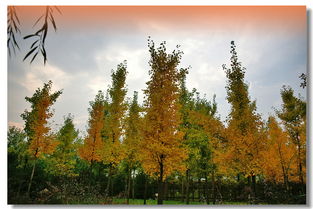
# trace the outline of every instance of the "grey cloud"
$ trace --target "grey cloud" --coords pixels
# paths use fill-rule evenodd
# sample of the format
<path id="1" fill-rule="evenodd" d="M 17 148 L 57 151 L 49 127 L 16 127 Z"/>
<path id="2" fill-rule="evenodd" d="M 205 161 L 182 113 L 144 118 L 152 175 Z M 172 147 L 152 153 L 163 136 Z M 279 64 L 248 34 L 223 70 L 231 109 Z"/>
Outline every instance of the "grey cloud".
<path id="1" fill-rule="evenodd" d="M 202 33 L 190 31 L 186 32 L 165 30 L 157 33 L 155 28 L 154 32 L 136 28 L 132 30 L 127 27 L 119 31 L 103 28 L 90 32 L 59 29 L 58 33 L 49 36 L 47 40 L 48 62 L 53 66 L 63 71 L 72 78 L 66 86 L 62 79 L 55 81 L 64 91 L 54 106 L 55 112 L 55 124 L 62 124 L 63 116 L 72 113 L 76 118 L 75 122 L 80 130 L 84 130 L 87 124 L 89 101 L 93 100 L 97 90 L 106 91 L 107 85 L 111 83 L 111 69 L 115 70 L 117 65 L 124 60 L 128 60 L 128 68 L 129 74 L 126 81 L 128 86 L 128 97 L 132 97 L 133 91 L 139 91 L 139 101 L 142 102 L 143 98 L 142 89 L 146 88 L 149 66 L 148 67 L 149 55 L 147 44 L 147 36 L 151 35 L 157 45 L 161 41 L 168 41 L 168 50 L 172 51 L 178 43 L 182 49 L 184 53 L 180 67 L 192 66 L 187 77 L 187 86 L 190 90 L 195 87 L 211 101 L 213 93 L 217 95 L 218 111 L 224 121 L 230 108 L 226 100 L 226 77 L 222 70 L 222 64 L 230 64 L 230 41 L 235 39 L 240 60 L 247 69 L 246 80 L 251 84 L 250 93 L 252 99 L 257 99 L 258 112 L 262 113 L 265 118 L 269 112 L 273 112 L 272 107 L 280 103 L 280 97 L 279 92 L 281 84 L 291 85 L 295 90 L 305 96 L 304 91 L 299 86 L 298 73 L 306 71 L 306 37 L 302 34 L 293 37 L 289 36 L 264 35 L 264 37 L 259 34 L 242 32 L 230 33 L 206 30 Z M 20 53 L 16 58 L 8 60 L 8 87 L 9 121 L 22 123 L 19 115 L 28 105 L 23 98 L 32 94 L 21 83 L 33 66 L 41 64 L 42 60 L 38 60 L 31 66 L 26 62 L 21 62 L 23 57 Z M 27 43 L 22 48 L 28 48 Z"/>

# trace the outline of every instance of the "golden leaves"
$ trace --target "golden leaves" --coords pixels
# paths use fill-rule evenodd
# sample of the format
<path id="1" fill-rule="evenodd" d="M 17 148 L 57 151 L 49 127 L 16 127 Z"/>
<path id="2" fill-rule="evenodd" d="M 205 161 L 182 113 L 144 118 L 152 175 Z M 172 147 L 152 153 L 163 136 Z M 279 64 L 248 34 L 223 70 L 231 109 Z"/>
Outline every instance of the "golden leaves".
<path id="1" fill-rule="evenodd" d="M 62 92 L 58 91 L 54 93 L 50 93 L 52 86 L 52 82 L 50 81 L 41 89 L 37 89 L 32 97 L 26 97 L 26 100 L 31 103 L 32 111 L 26 111 L 21 115 L 25 122 L 25 131 L 29 138 L 29 142 L 28 151 L 30 155 L 36 158 L 41 158 L 45 154 L 50 154 L 54 152 L 54 150 L 58 143 L 55 139 L 54 135 L 50 133 L 50 128 L 48 125 L 48 119 L 52 117 L 53 113 L 50 110 L 50 106 L 55 102 L 58 97 Z"/>
<path id="2" fill-rule="evenodd" d="M 263 159 L 262 164 L 262 170 L 264 174 L 266 179 L 271 181 L 282 182 L 287 181 L 287 179 L 294 181 L 298 181 L 296 179 L 292 179 L 291 176 L 297 176 L 292 174 L 297 174 L 296 150 L 296 146 L 292 143 L 290 138 L 287 132 L 283 131 L 279 124 L 274 117 L 270 117 L 268 125 L 269 130 L 268 131 L 268 137 L 266 147 L 261 154 Z"/>
<path id="3" fill-rule="evenodd" d="M 103 95 L 101 91 L 100 90 L 96 96 L 96 97 L 94 102 L 91 102 L 91 106 L 89 122 L 88 136 L 85 138 L 83 146 L 79 148 L 79 155 L 84 159 L 89 162 L 97 161 L 98 162 L 102 161 L 101 151 L 103 148 L 104 144 L 102 138 L 102 131 L 104 124 L 104 102 Z"/>
<path id="4" fill-rule="evenodd" d="M 167 54 L 164 42 L 158 49 L 154 49 L 154 42 L 149 43 L 151 56 L 150 63 L 151 69 L 149 72 L 150 76 L 150 80 L 147 84 L 147 89 L 145 90 L 146 98 L 145 102 L 146 112 L 144 123 L 143 139 L 141 145 L 140 159 L 145 172 L 152 176 L 161 178 L 161 180 L 175 171 L 183 172 L 186 168 L 185 167 L 184 162 L 187 157 L 186 151 L 182 145 L 183 133 L 178 129 L 181 122 L 180 114 L 179 93 L 179 80 L 182 74 L 176 69 L 180 61 L 181 52 L 177 51 L 172 54 Z"/>

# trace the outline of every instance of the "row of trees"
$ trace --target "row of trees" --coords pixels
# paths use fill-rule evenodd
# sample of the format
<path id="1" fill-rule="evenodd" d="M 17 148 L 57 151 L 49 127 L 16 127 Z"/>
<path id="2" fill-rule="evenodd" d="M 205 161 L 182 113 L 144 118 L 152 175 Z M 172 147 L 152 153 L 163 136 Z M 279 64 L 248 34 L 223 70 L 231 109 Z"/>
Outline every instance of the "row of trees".
<path id="1" fill-rule="evenodd" d="M 231 110 L 224 124 L 217 115 L 217 104 L 214 96 L 212 102 L 201 96 L 196 89 L 189 91 L 186 87 L 186 78 L 189 68 L 178 69 L 183 52 L 178 48 L 171 53 L 167 53 L 165 41 L 157 49 L 153 41 L 147 40 L 151 57 L 149 63 L 151 68 L 149 72 L 150 78 L 144 91 L 144 105 L 138 104 L 138 95 L 136 91 L 131 101 L 126 98 L 127 90 L 126 86 L 127 66 L 125 62 L 118 65 L 116 71 L 112 71 L 112 83 L 106 92 L 99 91 L 94 100 L 90 102 L 87 136 L 80 137 L 73 123 L 74 118 L 70 115 L 64 118 L 64 123 L 58 132 L 51 131 L 48 121 L 53 115 L 51 108 L 63 91 L 51 92 L 52 82 L 50 81 L 36 91 L 32 97 L 26 97 L 26 101 L 31 102 L 31 111 L 26 110 L 21 116 L 25 122 L 24 131 L 11 126 L 8 133 L 9 177 L 9 203 L 15 203 L 22 192 L 28 200 L 54 196 L 52 191 L 60 191 L 62 203 L 68 203 L 70 196 L 80 194 L 84 196 L 88 191 L 96 196 L 95 190 L 97 190 L 106 203 L 110 203 L 110 198 L 118 192 L 129 201 L 139 187 L 144 191 L 143 198 L 152 197 L 151 185 L 157 184 L 157 204 L 163 204 L 164 192 L 170 183 L 181 185 L 180 196 L 188 205 L 190 201 L 191 187 L 197 180 L 203 187 L 203 194 L 197 196 L 209 203 L 211 199 L 214 205 L 217 200 L 221 201 L 228 195 L 229 199 L 236 199 L 245 191 L 244 200 L 250 200 L 256 203 L 262 199 L 273 197 L 274 190 L 266 191 L 266 185 L 273 185 L 286 195 L 277 202 L 287 202 L 296 195 L 305 195 L 306 173 L 306 102 L 295 96 L 292 88 L 284 86 L 281 90 L 282 108 L 276 111 L 277 118 L 273 115 L 265 122 L 256 111 L 256 102 L 250 99 L 247 85 L 244 79 L 246 70 L 239 62 L 235 44 L 231 42 L 231 60 L 230 67 L 223 66 L 227 79 L 227 101 L 231 106 Z M 122 174 L 123 182 L 116 183 L 116 177 Z M 37 164 L 39 173 L 34 181 Z M 135 179 L 140 182 L 135 189 Z M 236 185 L 233 191 L 229 185 Z M 24 180 L 28 173 L 28 181 Z"/>

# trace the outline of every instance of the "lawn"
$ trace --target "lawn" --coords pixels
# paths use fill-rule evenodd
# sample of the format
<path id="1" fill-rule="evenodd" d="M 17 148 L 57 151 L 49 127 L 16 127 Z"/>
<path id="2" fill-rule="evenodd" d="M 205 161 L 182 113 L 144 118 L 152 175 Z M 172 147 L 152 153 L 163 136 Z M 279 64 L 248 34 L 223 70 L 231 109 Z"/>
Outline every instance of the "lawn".
<path id="1" fill-rule="evenodd" d="M 180 201 L 170 200 L 164 200 L 163 203 L 165 205 L 186 205 L 186 203 Z M 129 202 L 130 205 L 143 205 L 144 200 L 142 199 L 130 199 Z M 221 204 L 226 205 L 247 205 L 250 203 L 244 202 L 224 202 Z M 113 204 L 126 204 L 126 199 L 113 199 L 112 205 Z M 149 199 L 147 201 L 146 199 L 146 204 L 149 205 L 155 205 L 157 204 L 157 200 Z M 190 201 L 189 205 L 205 205 L 205 203 L 203 202 L 194 202 Z"/>

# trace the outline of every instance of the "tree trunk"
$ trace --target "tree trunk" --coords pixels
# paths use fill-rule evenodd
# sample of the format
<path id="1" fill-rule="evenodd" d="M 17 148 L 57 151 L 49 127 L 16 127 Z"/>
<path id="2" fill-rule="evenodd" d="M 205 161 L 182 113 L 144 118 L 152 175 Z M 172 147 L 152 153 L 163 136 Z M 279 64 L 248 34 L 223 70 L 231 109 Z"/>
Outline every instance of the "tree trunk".
<path id="1" fill-rule="evenodd" d="M 127 204 L 129 204 L 130 194 L 131 180 L 131 170 L 132 169 L 128 168 L 128 174 L 127 189 Z"/>
<path id="2" fill-rule="evenodd" d="M 242 193 L 240 185 L 240 173 L 238 173 L 237 176 L 237 184 L 238 182 L 236 189 L 238 191 L 234 191 L 235 195 L 234 193 L 234 197 L 237 201 L 239 195 L 242 194 Z"/>
<path id="3" fill-rule="evenodd" d="M 199 202 L 201 202 L 201 180 L 202 179 L 198 178 L 198 188 L 197 186 L 198 196 Z"/>
<path id="4" fill-rule="evenodd" d="M 20 178 L 19 185 L 17 193 L 17 200 L 19 197 L 21 188 L 24 181 L 24 178 Z M 24 174 L 26 170 L 27 160 L 25 160 L 24 167 L 23 168 L 23 172 L 22 173 Z"/>
<path id="5" fill-rule="evenodd" d="M 111 175 L 111 186 L 110 184 L 111 188 L 109 191 L 109 196 L 114 196 L 114 180 L 113 182 L 114 179 L 112 177 Z"/>
<path id="6" fill-rule="evenodd" d="M 195 185 L 193 184 L 195 184 L 193 180 L 194 179 L 191 179 L 192 187 L 192 200 L 194 203 L 195 199 Z"/>
<path id="7" fill-rule="evenodd" d="M 252 177 L 252 183 L 253 195 L 253 199 L 255 199 L 257 195 L 256 190 L 256 177 L 254 174 Z"/>
<path id="8" fill-rule="evenodd" d="M 164 182 L 164 200 L 168 200 L 168 183 L 166 179 Z"/>
<path id="9" fill-rule="evenodd" d="M 302 169 L 301 154 L 301 147 L 300 140 L 298 134 L 297 135 L 297 139 L 298 155 L 298 159 L 299 175 L 299 180 L 302 185 L 304 184 L 303 174 Z"/>
<path id="10" fill-rule="evenodd" d="M 17 198 L 19 198 L 21 187 L 22 187 L 23 179 L 20 179 L 17 193 Z"/>
<path id="11" fill-rule="evenodd" d="M 145 181 L 144 194 L 144 205 L 146 205 L 147 193 L 148 178 L 148 176 L 145 176 Z"/>
<path id="12" fill-rule="evenodd" d="M 204 189 L 205 193 L 206 203 L 209 204 L 210 202 L 209 201 L 208 186 L 208 182 L 207 173 L 205 177 L 205 182 Z"/>
<path id="13" fill-rule="evenodd" d="M 181 202 L 184 202 L 184 195 L 185 197 L 184 192 L 184 185 L 185 187 L 184 183 L 184 179 L 182 175 L 181 183 L 182 181 L 181 186 Z"/>
<path id="14" fill-rule="evenodd" d="M 35 170 L 37 159 L 36 159 L 33 166 L 32 173 L 31 173 L 29 185 L 28 184 L 27 196 L 30 197 L 30 190 L 33 178 Z"/>
<path id="15" fill-rule="evenodd" d="M 134 180 L 133 176 L 131 172 L 132 187 L 132 198 L 134 201 L 135 197 L 135 190 L 134 192 L 135 184 L 135 178 Z M 135 173 L 135 168 L 134 171 Z"/>
<path id="16" fill-rule="evenodd" d="M 108 181 L 105 193 L 105 198 L 109 196 L 110 188 L 111 181 L 112 169 L 111 164 L 109 168 Z"/>
<path id="17" fill-rule="evenodd" d="M 89 183 L 88 190 L 90 192 L 92 192 L 92 185 L 94 185 L 95 179 L 93 178 L 94 176 L 92 171 L 94 166 L 94 162 L 96 161 L 91 160 L 91 164 L 90 164 L 88 172 L 89 178 L 88 185 Z"/>
<path id="18" fill-rule="evenodd" d="M 216 197 L 218 194 L 220 199 L 221 203 L 223 199 L 222 193 L 221 178 L 218 177 L 217 180 L 217 182 L 215 182 L 215 191 Z M 230 200 L 232 197 L 230 192 L 230 194 Z"/>
<path id="19" fill-rule="evenodd" d="M 213 169 L 212 174 L 212 188 L 213 200 L 213 204 L 217 203 L 216 202 L 216 196 L 215 181 L 215 173 Z"/>
<path id="20" fill-rule="evenodd" d="M 189 169 L 187 169 L 186 172 L 186 204 L 189 204 Z"/>
<path id="21" fill-rule="evenodd" d="M 250 204 L 252 203 L 251 200 L 252 195 L 251 180 L 251 176 L 249 176 L 247 177 L 248 183 L 248 194 L 249 192 L 248 196 L 248 200 Z"/>
<path id="22" fill-rule="evenodd" d="M 160 173 L 158 183 L 158 196 L 157 203 L 158 205 L 162 205 L 163 203 L 163 163 L 161 158 L 160 167 Z"/>
<path id="23" fill-rule="evenodd" d="M 288 178 L 288 174 L 287 170 L 289 169 L 286 169 L 284 163 L 283 165 L 282 157 L 282 153 L 280 145 L 278 149 L 279 153 L 280 161 L 281 166 L 284 179 L 284 183 L 285 189 L 289 195 L 289 187 Z"/>

